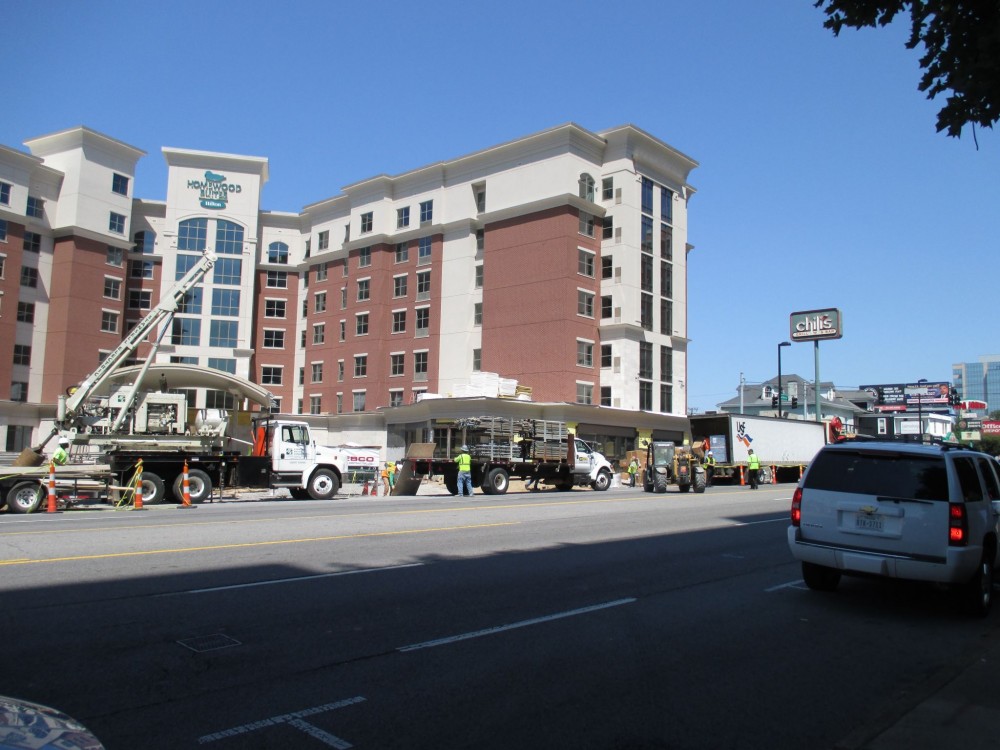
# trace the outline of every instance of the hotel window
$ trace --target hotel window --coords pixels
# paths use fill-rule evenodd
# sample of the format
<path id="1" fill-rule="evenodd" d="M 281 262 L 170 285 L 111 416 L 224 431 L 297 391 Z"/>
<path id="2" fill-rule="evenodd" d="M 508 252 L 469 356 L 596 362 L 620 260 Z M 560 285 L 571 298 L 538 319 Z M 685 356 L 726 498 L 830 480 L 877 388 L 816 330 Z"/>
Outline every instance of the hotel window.
<path id="1" fill-rule="evenodd" d="M 483 318 L 483 302 L 478 302 L 474 304 L 474 326 L 482 326 Z"/>
<path id="2" fill-rule="evenodd" d="M 344 242 L 345 244 L 350 242 L 350 224 L 346 224 L 344 228 L 345 229 L 344 236 Z"/>
<path id="3" fill-rule="evenodd" d="M 661 188 L 661 220 L 669 224 L 672 224 L 672 211 L 674 192 L 666 188 Z"/>
<path id="4" fill-rule="evenodd" d="M 602 218 L 602 240 L 612 240 L 614 236 L 613 216 L 607 215 Z"/>
<path id="5" fill-rule="evenodd" d="M 129 272 L 130 278 L 137 279 L 152 279 L 154 275 L 153 267 L 153 263 L 148 261 L 131 261 L 129 264 Z"/>
<path id="6" fill-rule="evenodd" d="M 480 372 L 482 364 L 482 352 L 481 348 L 474 348 L 472 354 L 472 372 Z"/>
<path id="7" fill-rule="evenodd" d="M 361 313 L 356 315 L 356 335 L 358 336 L 367 335 L 369 326 L 369 313 Z"/>
<path id="8" fill-rule="evenodd" d="M 22 265 L 20 275 L 20 286 L 34 288 L 36 288 L 38 284 L 38 270 L 35 268 Z"/>
<path id="9" fill-rule="evenodd" d="M 367 212 L 361 215 L 361 220 L 360 233 L 366 233 L 371 232 L 373 228 L 373 212 Z"/>
<path id="10" fill-rule="evenodd" d="M 390 354 L 390 376 L 400 376 L 404 375 L 405 369 L 405 354 L 401 353 Z"/>
<path id="11" fill-rule="evenodd" d="M 408 261 L 408 246 L 406 242 L 401 242 L 396 244 L 395 249 L 395 254 L 394 263 L 402 263 Z"/>
<path id="12" fill-rule="evenodd" d="M 288 264 L 288 246 L 282 242 L 272 242 L 268 248 L 268 262 L 275 264 Z"/>
<path id="13" fill-rule="evenodd" d="M 282 385 L 283 373 L 283 368 L 279 366 L 262 366 L 261 375 L 261 385 Z"/>
<path id="14" fill-rule="evenodd" d="M 357 301 L 366 301 L 370 299 L 370 279 L 358 279 Z"/>
<path id="15" fill-rule="evenodd" d="M 666 260 L 672 260 L 672 230 L 665 225 L 661 225 L 660 240 L 660 245 L 661 257 Z"/>
<path id="16" fill-rule="evenodd" d="M 102 311 L 101 328 L 101 332 L 117 333 L 118 331 L 119 314 L 116 312 L 104 310 Z"/>
<path id="17" fill-rule="evenodd" d="M 585 276 L 593 278 L 595 275 L 595 253 L 579 248 L 578 249 L 578 273 Z"/>
<path id="18" fill-rule="evenodd" d="M 125 228 L 126 216 L 114 212 L 109 212 L 109 231 L 113 233 L 124 234 Z"/>
<path id="19" fill-rule="evenodd" d="M 366 391 L 355 391 L 353 394 L 353 412 L 361 412 L 365 411 L 366 405 Z"/>
<path id="20" fill-rule="evenodd" d="M 314 294 L 314 313 L 320 313 L 325 312 L 327 308 L 327 293 L 324 292 Z"/>
<path id="21" fill-rule="evenodd" d="M 325 231 L 322 231 L 318 233 L 317 245 L 318 251 L 323 251 L 329 249 L 329 230 Z"/>
<path id="22" fill-rule="evenodd" d="M 130 289 L 128 295 L 128 310 L 150 310 L 153 306 L 153 292 L 149 289 Z M 190 305 L 186 305 L 182 311 L 179 304 L 176 312 L 193 313 L 201 313 L 201 307 L 196 310 L 191 310 Z"/>
<path id="23" fill-rule="evenodd" d="M 315 345 L 320 345 L 325 343 L 325 324 L 315 324 L 313 327 L 312 343 Z"/>
<path id="24" fill-rule="evenodd" d="M 653 292 L 653 260 L 652 256 L 642 255 L 640 263 L 640 287 L 643 292 Z"/>
<path id="25" fill-rule="evenodd" d="M 613 316 L 613 309 L 612 296 L 608 295 L 601 296 L 601 320 L 611 319 Z"/>
<path id="26" fill-rule="evenodd" d="M 482 252 L 485 248 L 485 229 L 477 229 L 476 232 L 476 246 L 477 252 Z"/>
<path id="27" fill-rule="evenodd" d="M 403 404 L 403 390 L 389 390 L 389 407 L 397 407 Z"/>
<path id="28" fill-rule="evenodd" d="M 328 264 L 324 262 L 317 265 L 315 271 L 315 281 L 319 282 L 327 280 L 328 276 Z M 347 266 L 345 261 L 344 267 L 346 276 Z"/>
<path id="29" fill-rule="evenodd" d="M 305 241 L 304 254 L 304 258 L 307 259 L 311 256 L 311 239 L 306 239 Z"/>
<path id="30" fill-rule="evenodd" d="M 483 264 L 477 264 L 475 268 L 475 275 L 474 284 L 475 288 L 479 289 L 483 289 L 484 279 L 484 268 Z"/>
<path id="31" fill-rule="evenodd" d="M 639 385 L 639 409 L 645 411 L 651 411 L 653 407 L 652 398 L 652 383 L 648 381 L 644 381 L 640 380 Z"/>
<path id="32" fill-rule="evenodd" d="M 266 299 L 264 314 L 266 318 L 286 318 L 286 301 L 284 300 Z"/>
<path id="33" fill-rule="evenodd" d="M 648 342 L 639 342 L 639 359 L 638 378 L 653 379 L 653 345 Z"/>
<path id="34" fill-rule="evenodd" d="M 594 294 L 583 290 L 578 290 L 578 303 L 577 314 L 587 317 L 594 317 Z"/>
<path id="35" fill-rule="evenodd" d="M 362 355 L 356 355 L 354 358 L 354 377 L 367 377 L 367 355 Z"/>
<path id="36" fill-rule="evenodd" d="M 602 270 L 601 279 L 611 279 L 613 275 L 613 260 L 612 256 L 606 256 L 602 256 Z"/>
<path id="37" fill-rule="evenodd" d="M 660 353 L 660 380 L 663 382 L 671 382 L 673 378 L 672 348 L 660 345 L 659 349 Z"/>
<path id="38" fill-rule="evenodd" d="M 26 215 L 29 217 L 42 219 L 44 215 L 44 200 L 29 195 L 27 199 L 26 210 Z"/>
<path id="39" fill-rule="evenodd" d="M 207 360 L 207 367 L 234 375 L 236 371 L 236 360 L 232 358 L 223 358 L 209 357 Z"/>
<path id="40" fill-rule="evenodd" d="M 366 267 L 371 266 L 371 246 L 365 247 L 359 249 L 359 267 Z"/>
<path id="41" fill-rule="evenodd" d="M 472 189 L 475 201 L 477 213 L 482 213 L 486 211 L 486 186 L 482 183 L 472 185 Z"/>
<path id="42" fill-rule="evenodd" d="M 416 297 L 417 301 L 426 300 L 430 298 L 431 284 L 431 278 L 430 271 L 417 272 L 417 286 Z"/>
<path id="43" fill-rule="evenodd" d="M 28 394 L 28 384 L 24 382 L 13 381 L 11 384 L 11 391 L 10 400 L 14 402 L 26 402 Z"/>
<path id="44" fill-rule="evenodd" d="M 243 242 L 244 232 L 243 227 L 235 223 L 219 219 L 217 221 L 215 250 L 217 254 L 234 255 L 241 255 L 243 250 Z"/>
<path id="45" fill-rule="evenodd" d="M 602 200 L 607 201 L 612 200 L 614 195 L 613 177 L 606 177 L 602 179 Z"/>
<path id="46" fill-rule="evenodd" d="M 578 383 L 576 385 L 576 403 L 589 405 L 593 403 L 593 385 L 589 383 Z"/>
<path id="47" fill-rule="evenodd" d="M 200 253 L 205 250 L 207 242 L 207 219 L 203 218 L 191 219 L 180 222 L 178 229 L 178 234 L 177 247 L 178 251 L 196 252 Z"/>
<path id="48" fill-rule="evenodd" d="M 216 262 L 214 270 L 214 283 L 224 285 L 239 285 L 241 281 L 242 265 L 242 259 L 236 258 L 219 258 Z M 280 274 L 284 277 L 286 272 L 274 272 L 272 273 Z M 272 272 L 268 272 L 268 281 Z"/>
<path id="49" fill-rule="evenodd" d="M 31 355 L 31 346 L 27 345 L 15 344 L 13 348 L 13 365 L 30 365 Z"/>
<path id="50" fill-rule="evenodd" d="M 17 313 L 17 322 L 33 323 L 34 319 L 35 307 L 34 303 L 26 302 L 18 302 Z"/>
<path id="51" fill-rule="evenodd" d="M 595 236 L 595 217 L 587 212 L 579 211 L 579 233 L 586 236 L 591 237 Z"/>
<path id="52" fill-rule="evenodd" d="M 592 176 L 586 173 L 580 174 L 579 183 L 579 198 L 593 202 L 595 199 L 595 182 Z"/>
<path id="53" fill-rule="evenodd" d="M 111 246 L 107 246 L 106 251 L 106 264 L 117 267 L 122 267 L 124 262 L 124 250 L 121 248 Z"/>
<path id="54" fill-rule="evenodd" d="M 105 277 L 104 284 L 104 297 L 111 299 L 119 299 L 121 290 L 121 280 L 109 277 Z"/>
<path id="55" fill-rule="evenodd" d="M 318 395 L 310 396 L 310 414 L 317 415 L 321 413 L 321 403 L 322 397 Z"/>
<path id="56" fill-rule="evenodd" d="M 132 251 L 143 254 L 153 254 L 155 245 L 155 232 L 143 230 L 135 233 L 133 237 L 133 244 Z"/>
<path id="57" fill-rule="evenodd" d="M 653 298 L 651 294 L 641 294 L 640 309 L 640 324 L 643 329 L 651 331 L 653 328 Z"/>
<path id="58" fill-rule="evenodd" d="M 666 297 L 672 297 L 672 263 L 661 262 L 660 285 L 660 295 Z"/>
<path id="59" fill-rule="evenodd" d="M 417 265 L 425 265 L 431 263 L 432 247 L 432 237 L 423 237 L 418 240 L 418 254 Z"/>
<path id="60" fill-rule="evenodd" d="M 430 309 L 429 307 L 415 309 L 416 320 L 415 324 L 416 334 L 417 337 L 424 337 L 429 335 L 429 323 Z"/>
<path id="61" fill-rule="evenodd" d="M 307 342 L 307 333 L 308 333 L 306 329 L 302 329 L 300 332 L 300 337 L 299 348 L 303 349 L 306 348 Z"/>
<path id="62" fill-rule="evenodd" d="M 38 233 L 30 232 L 25 232 L 23 240 L 23 249 L 25 252 L 40 253 L 41 237 Z"/>
<path id="63" fill-rule="evenodd" d="M 394 277 L 393 282 L 393 298 L 399 298 L 407 296 L 407 282 L 408 276 L 404 275 L 400 276 Z"/>
<path id="64" fill-rule="evenodd" d="M 647 214 L 652 215 L 653 211 L 653 183 L 649 178 L 643 177 L 641 179 L 641 208 L 642 212 Z"/>
<path id="65" fill-rule="evenodd" d="M 196 287 L 185 293 L 179 302 L 177 312 L 183 314 L 200 315 L 202 312 L 202 297 L 203 289 L 200 287 Z M 141 306 L 147 303 L 147 299 L 151 302 L 151 291 L 141 291 L 138 297 L 140 307 L 132 309 L 149 309 Z M 131 305 L 132 297 L 134 290 L 130 294 L 130 307 Z"/>
<path id="66" fill-rule="evenodd" d="M 601 344 L 601 368 L 612 368 L 612 345 L 608 344 Z"/>
<path id="67" fill-rule="evenodd" d="M 283 271 L 269 271 L 266 272 L 266 288 L 287 288 L 287 272 Z"/>
<path id="68" fill-rule="evenodd" d="M 612 405 L 612 391 L 611 387 L 607 386 L 602 386 L 600 390 L 600 406 L 611 407 Z"/>
<path id="69" fill-rule="evenodd" d="M 594 344 L 589 341 L 577 340 L 577 365 L 585 367 L 593 367 L 593 352 Z"/>
<path id="70" fill-rule="evenodd" d="M 311 383 L 320 383 L 323 379 L 323 362 L 311 363 Z"/>
<path id="71" fill-rule="evenodd" d="M 284 345 L 285 331 L 280 329 L 264 329 L 263 334 L 263 348 L 276 349 L 283 349 Z"/>
<path id="72" fill-rule="evenodd" d="M 409 214 L 410 210 L 409 207 L 405 207 L 397 209 L 397 229 L 409 226 Z"/>
<path id="73" fill-rule="evenodd" d="M 112 187 L 112 191 L 117 194 L 128 197 L 129 178 L 120 174 L 114 173 L 113 176 Z"/>
<path id="74" fill-rule="evenodd" d="M 5 182 L 0 182 L 0 204 L 10 206 L 11 185 Z"/>
<path id="75" fill-rule="evenodd" d="M 420 224 L 430 223 L 433 219 L 433 200 L 429 200 L 420 203 Z"/>
<path id="76" fill-rule="evenodd" d="M 198 263 L 199 257 L 194 255 L 184 254 L 177 254 L 175 261 L 175 280 L 180 280 Z"/>
<path id="77" fill-rule="evenodd" d="M 641 220 L 641 249 L 643 253 L 653 254 L 653 219 L 644 215 Z"/>
<path id="78" fill-rule="evenodd" d="M 344 342 L 346 338 L 346 321 L 342 319 L 339 323 L 339 341 Z"/>
<path id="79" fill-rule="evenodd" d="M 8 238 L 8 224 L 7 220 L 0 219 L 0 241 L 6 242 Z"/>
<path id="80" fill-rule="evenodd" d="M 672 304 L 669 300 L 661 299 L 660 306 L 660 333 L 667 335 L 672 335 L 673 331 L 672 326 Z"/>
<path id="81" fill-rule="evenodd" d="M 342 286 L 340 297 L 341 297 L 340 304 L 341 310 L 346 309 L 347 305 L 347 288 Z"/>
<path id="82" fill-rule="evenodd" d="M 669 413 L 673 411 L 672 396 L 672 386 L 667 384 L 660 384 L 660 411 L 663 413 Z"/>
<path id="83" fill-rule="evenodd" d="M 406 310 L 392 312 L 392 333 L 404 333 L 406 329 Z"/>
<path id="84" fill-rule="evenodd" d="M 240 290 L 236 289 L 214 289 L 213 293 L 211 314 L 214 316 L 229 317 L 235 317 L 239 315 L 241 294 Z"/>
<path id="85" fill-rule="evenodd" d="M 338 371 L 337 378 L 338 382 L 342 382 L 344 380 L 345 372 L 345 363 L 342 359 L 338 361 Z"/>
<path id="86" fill-rule="evenodd" d="M 414 381 L 426 381 L 428 376 L 428 351 L 421 351 L 419 352 L 414 352 Z"/>
<path id="87" fill-rule="evenodd" d="M 6 255 L 0 253 L 0 279 L 4 279 L 5 275 Z"/>
<path id="88" fill-rule="evenodd" d="M 238 321 L 222 320 L 210 320 L 210 338 L 209 345 L 216 347 L 235 347 L 237 344 L 238 326 Z"/>

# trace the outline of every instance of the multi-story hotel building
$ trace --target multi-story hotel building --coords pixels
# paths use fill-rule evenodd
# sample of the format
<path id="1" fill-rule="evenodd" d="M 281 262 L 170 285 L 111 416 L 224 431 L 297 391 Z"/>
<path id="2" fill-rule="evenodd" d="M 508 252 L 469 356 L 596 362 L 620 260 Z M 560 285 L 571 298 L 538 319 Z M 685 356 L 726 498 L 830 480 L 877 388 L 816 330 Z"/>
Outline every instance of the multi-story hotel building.
<path id="1" fill-rule="evenodd" d="M 82 126 L 25 141 L 27 152 L 0 145 L 0 396 L 6 451 L 20 450 L 57 396 L 83 379 L 208 248 L 219 258 L 200 286 L 187 296 L 167 330 L 158 331 L 137 351 L 137 357 L 220 369 L 265 385 L 278 397 L 283 413 L 318 414 L 360 412 L 413 402 L 421 393 L 455 394 L 482 373 L 496 373 L 530 389 L 534 400 L 594 404 L 679 415 L 686 414 L 687 324 L 686 286 L 688 175 L 698 163 L 633 125 L 594 133 L 571 123 L 396 176 L 380 175 L 342 188 L 339 194 L 288 213 L 261 209 L 260 193 L 269 176 L 267 158 L 163 147 L 169 174 L 165 202 L 135 197 L 135 168 L 144 151 Z M 223 406 L 225 393 L 191 393 L 199 406 Z"/>

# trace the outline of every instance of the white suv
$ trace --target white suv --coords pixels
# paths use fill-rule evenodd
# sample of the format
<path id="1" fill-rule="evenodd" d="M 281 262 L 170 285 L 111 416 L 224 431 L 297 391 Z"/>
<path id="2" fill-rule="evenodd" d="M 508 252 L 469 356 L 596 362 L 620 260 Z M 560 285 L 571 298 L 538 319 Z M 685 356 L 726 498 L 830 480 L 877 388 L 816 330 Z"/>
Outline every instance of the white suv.
<path id="1" fill-rule="evenodd" d="M 997 462 L 986 454 L 947 445 L 925 445 L 916 443 L 852 441 L 824 446 L 810 464 L 794 493 L 787 539 L 792 555 L 801 562 L 804 581 L 812 589 L 834 591 L 842 575 L 870 575 L 958 585 L 971 612 L 985 617 L 991 607 L 993 570 L 998 563 L 998 518 L 1000 514 L 1000 481 Z"/>

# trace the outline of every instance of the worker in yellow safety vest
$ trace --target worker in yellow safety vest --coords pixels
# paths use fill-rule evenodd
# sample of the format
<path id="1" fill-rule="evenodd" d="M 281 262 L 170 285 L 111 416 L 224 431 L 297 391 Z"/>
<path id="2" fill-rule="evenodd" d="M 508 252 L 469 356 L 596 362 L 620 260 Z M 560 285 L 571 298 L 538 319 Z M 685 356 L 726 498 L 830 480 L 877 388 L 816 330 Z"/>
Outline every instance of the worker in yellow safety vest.
<path id="1" fill-rule="evenodd" d="M 761 466 L 759 457 L 754 453 L 753 449 L 748 449 L 747 468 L 749 481 L 751 489 L 758 489 L 759 473 Z"/>
<path id="2" fill-rule="evenodd" d="M 462 445 L 459 453 L 454 460 L 458 468 L 457 489 L 457 495 L 462 496 L 468 495 L 471 498 L 473 494 L 471 470 L 472 460 L 467 445 Z"/>

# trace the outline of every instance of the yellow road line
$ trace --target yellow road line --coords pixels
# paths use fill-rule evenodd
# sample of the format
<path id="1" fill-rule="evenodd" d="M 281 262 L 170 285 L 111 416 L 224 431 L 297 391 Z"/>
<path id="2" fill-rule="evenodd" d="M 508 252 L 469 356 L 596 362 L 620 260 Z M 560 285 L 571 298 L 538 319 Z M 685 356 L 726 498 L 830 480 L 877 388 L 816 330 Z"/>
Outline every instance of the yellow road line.
<path id="1" fill-rule="evenodd" d="M 519 525 L 519 522 L 499 523 L 393 531 L 292 539 L 277 540 L 167 549 L 71 556 L 53 558 L 0 560 L 0 567 L 7 566 L 103 559 L 108 559 L 221 550 L 319 542 L 416 534 L 445 532 L 485 528 Z"/>

